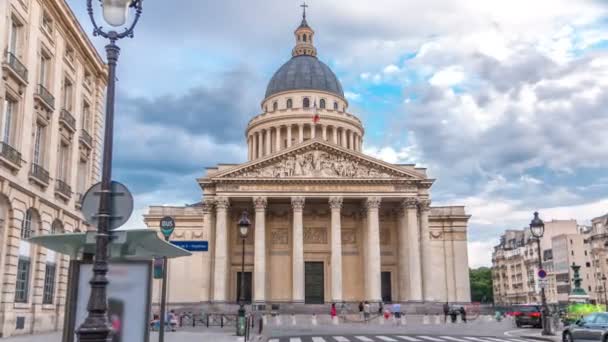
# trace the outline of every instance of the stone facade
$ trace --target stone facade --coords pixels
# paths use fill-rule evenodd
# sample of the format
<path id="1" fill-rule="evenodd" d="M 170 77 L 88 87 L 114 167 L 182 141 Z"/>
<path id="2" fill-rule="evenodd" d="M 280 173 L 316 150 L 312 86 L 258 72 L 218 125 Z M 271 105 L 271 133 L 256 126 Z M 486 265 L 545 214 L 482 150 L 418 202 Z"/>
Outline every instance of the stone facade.
<path id="1" fill-rule="evenodd" d="M 252 228 L 244 244 L 245 273 L 251 275 L 249 298 L 255 303 L 314 303 L 338 301 L 470 302 L 467 248 L 467 224 L 469 217 L 462 206 L 431 207 L 430 190 L 434 180 L 427 177 L 425 169 L 410 165 L 391 164 L 362 154 L 364 129 L 360 120 L 348 111 L 348 103 L 336 78 L 328 67 L 316 59 L 317 51 L 313 44 L 314 32 L 305 20 L 295 32 L 296 42 L 292 58 L 273 77 L 261 106 L 263 112 L 249 121 L 245 135 L 249 149 L 249 157 L 246 163 L 207 168 L 206 174 L 197 181 L 203 192 L 201 202 L 192 206 L 178 207 L 151 206 L 144 219 L 149 228 L 158 229 L 159 220 L 165 215 L 173 216 L 176 222 L 175 240 L 209 240 L 210 250 L 169 262 L 168 302 L 174 305 L 200 303 L 233 303 L 237 301 L 237 282 L 241 269 L 242 243 L 237 230 L 237 222 L 245 210 L 251 215 Z M 154 287 L 153 302 L 158 303 L 158 281 Z"/>
<path id="2" fill-rule="evenodd" d="M 0 46 L 2 52 L 0 78 L 0 270 L 1 275 L 0 334 L 6 336 L 62 329 L 66 295 L 68 258 L 25 242 L 29 236 L 54 232 L 70 232 L 87 229 L 79 210 L 80 197 L 100 176 L 102 113 L 107 74 L 105 66 L 64 0 L 4 0 L 0 4 Z"/>

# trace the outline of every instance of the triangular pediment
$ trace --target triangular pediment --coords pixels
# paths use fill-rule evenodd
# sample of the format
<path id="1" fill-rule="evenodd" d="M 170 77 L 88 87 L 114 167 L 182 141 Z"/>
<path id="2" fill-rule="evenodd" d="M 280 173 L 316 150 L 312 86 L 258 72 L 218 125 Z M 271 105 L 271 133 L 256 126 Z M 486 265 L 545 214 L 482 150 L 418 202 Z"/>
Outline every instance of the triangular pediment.
<path id="1" fill-rule="evenodd" d="M 293 147 L 262 159 L 252 161 L 218 173 L 209 178 L 216 179 L 294 179 L 398 179 L 423 180 L 427 179 L 423 174 L 413 171 L 404 169 L 394 165 L 339 146 L 322 141 L 314 140 Z"/>

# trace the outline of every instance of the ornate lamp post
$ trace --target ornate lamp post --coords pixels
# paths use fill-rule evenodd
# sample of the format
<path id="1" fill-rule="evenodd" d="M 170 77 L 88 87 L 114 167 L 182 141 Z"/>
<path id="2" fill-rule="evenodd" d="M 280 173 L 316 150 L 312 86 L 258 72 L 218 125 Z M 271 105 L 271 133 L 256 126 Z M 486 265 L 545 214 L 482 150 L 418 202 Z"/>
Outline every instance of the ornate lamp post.
<path id="1" fill-rule="evenodd" d="M 248 211 L 243 211 L 242 215 L 238 223 L 238 231 L 240 236 L 242 240 L 242 260 L 240 282 L 239 304 L 238 317 L 237 336 L 245 336 L 245 291 L 245 281 L 244 283 L 245 275 L 244 271 L 245 253 L 245 241 L 247 237 L 249 229 L 251 225 L 248 215 Z"/>
<path id="2" fill-rule="evenodd" d="M 112 201 L 111 184 L 114 109 L 115 93 L 116 66 L 120 50 L 116 44 L 117 40 L 127 37 L 132 38 L 134 34 L 134 29 L 142 12 L 142 0 L 100 0 L 103 11 L 103 18 L 110 26 L 117 27 L 124 25 L 127 20 L 130 7 L 135 9 L 135 14 L 132 24 L 120 33 L 115 30 L 105 31 L 102 27 L 97 25 L 93 12 L 92 0 L 87 0 L 87 11 L 94 27 L 93 35 L 109 39 L 109 44 L 105 47 L 107 55 L 108 71 L 108 79 L 106 99 L 106 111 L 101 189 L 96 240 L 96 249 L 93 268 L 93 276 L 90 282 L 91 292 L 87 307 L 88 315 L 82 325 L 77 329 L 78 341 L 103 342 L 110 341 L 112 332 L 107 315 L 107 294 L 106 289 L 108 282 L 106 275 L 108 271 L 108 250 L 110 223 L 112 218 L 111 205 Z"/>
<path id="3" fill-rule="evenodd" d="M 544 223 L 539 217 L 539 213 L 535 211 L 533 220 L 530 222 L 530 226 L 531 234 L 535 237 L 537 241 L 538 259 L 538 266 L 539 270 L 542 269 L 542 257 L 541 253 L 540 240 L 544 234 Z M 542 317 L 541 315 L 542 329 L 542 335 L 552 335 L 549 327 L 548 320 L 549 311 L 547 305 L 545 291 L 544 287 L 541 287 Z"/>

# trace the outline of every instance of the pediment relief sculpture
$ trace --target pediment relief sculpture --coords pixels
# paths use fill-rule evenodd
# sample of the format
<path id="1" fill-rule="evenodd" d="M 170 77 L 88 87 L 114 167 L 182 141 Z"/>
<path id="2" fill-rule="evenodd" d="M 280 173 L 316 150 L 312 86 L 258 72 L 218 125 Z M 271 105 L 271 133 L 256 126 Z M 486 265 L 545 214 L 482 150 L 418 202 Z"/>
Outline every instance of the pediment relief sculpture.
<path id="1" fill-rule="evenodd" d="M 277 162 L 254 169 L 246 169 L 240 172 L 236 172 L 230 176 L 246 177 L 283 178 L 293 177 L 328 178 L 377 178 L 410 177 L 406 175 L 384 170 L 379 166 L 364 162 L 355 158 L 343 155 L 329 153 L 321 150 L 314 150 L 299 154 L 287 156 Z"/>

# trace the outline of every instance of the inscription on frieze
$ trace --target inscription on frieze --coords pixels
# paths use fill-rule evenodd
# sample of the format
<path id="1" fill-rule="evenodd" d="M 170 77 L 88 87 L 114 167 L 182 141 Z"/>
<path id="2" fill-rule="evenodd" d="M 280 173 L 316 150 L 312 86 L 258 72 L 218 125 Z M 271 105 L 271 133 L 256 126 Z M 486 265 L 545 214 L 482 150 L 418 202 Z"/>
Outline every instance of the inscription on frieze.
<path id="1" fill-rule="evenodd" d="M 311 227 L 313 228 L 305 228 L 304 231 L 304 243 L 307 244 L 326 244 L 328 239 L 327 238 L 327 232 L 325 228 Z"/>

